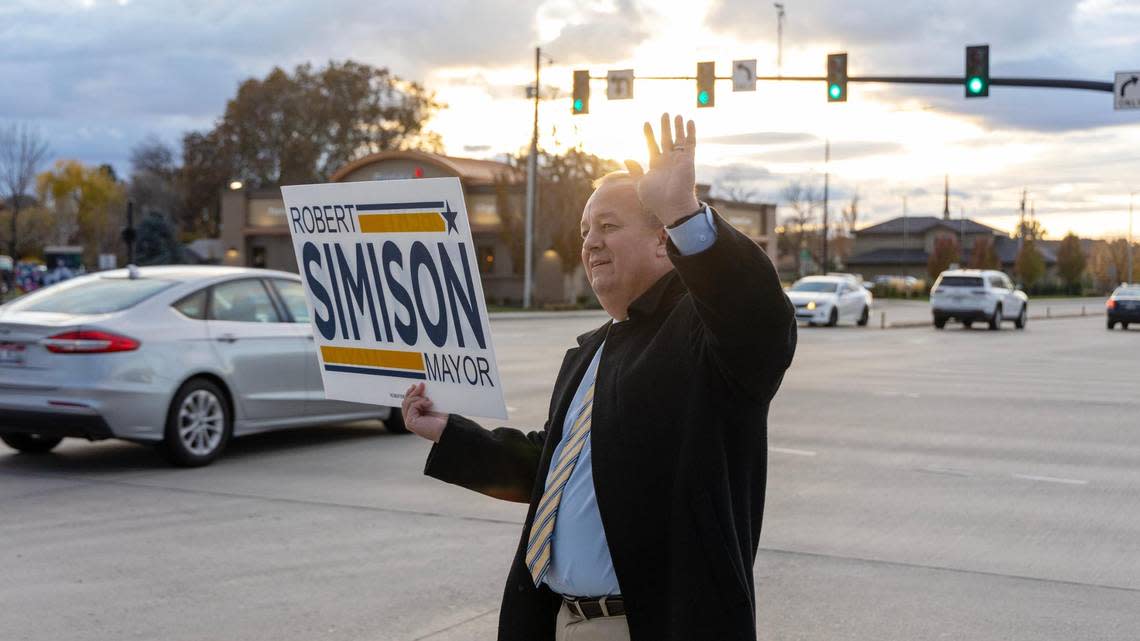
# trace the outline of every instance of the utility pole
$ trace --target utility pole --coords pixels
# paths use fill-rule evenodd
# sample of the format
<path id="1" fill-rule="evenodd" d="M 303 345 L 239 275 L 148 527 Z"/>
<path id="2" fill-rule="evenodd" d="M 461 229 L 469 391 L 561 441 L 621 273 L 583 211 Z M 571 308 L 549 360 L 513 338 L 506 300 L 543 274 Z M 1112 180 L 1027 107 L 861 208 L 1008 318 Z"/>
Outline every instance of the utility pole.
<path id="1" fill-rule="evenodd" d="M 782 3 L 774 3 L 774 6 L 777 10 L 777 76 L 782 76 L 782 41 L 783 25 L 785 17 L 785 5 Z"/>
<path id="2" fill-rule="evenodd" d="M 904 194 L 902 198 L 902 207 L 903 243 L 903 253 L 901 257 L 900 264 L 904 273 L 906 270 L 906 252 L 909 248 L 909 237 L 907 203 L 907 196 Z"/>
<path id="3" fill-rule="evenodd" d="M 523 306 L 528 309 L 532 306 L 533 270 L 532 260 L 534 237 L 534 221 L 537 191 L 538 120 L 539 116 L 541 48 L 536 46 L 535 55 L 534 114 L 532 136 L 528 160 L 525 226 L 524 278 Z"/>
<path id="4" fill-rule="evenodd" d="M 944 178 L 944 209 L 943 214 L 944 220 L 950 221 L 949 199 L 948 174 L 946 174 Z"/>
<path id="5" fill-rule="evenodd" d="M 1128 238 L 1128 264 L 1127 280 L 1131 283 L 1133 279 L 1134 270 L 1133 257 L 1134 252 L 1133 247 L 1133 203 L 1135 192 L 1130 193 L 1129 215 Z"/>
<path id="6" fill-rule="evenodd" d="M 965 210 L 964 206 L 960 206 L 959 235 L 959 250 L 960 254 L 964 252 L 964 228 Z"/>
<path id="7" fill-rule="evenodd" d="M 1025 221 L 1027 194 L 1027 189 L 1023 188 L 1023 192 L 1020 203 L 1019 223 L 1017 230 L 1017 248 L 1018 254 L 1019 256 L 1024 242 L 1025 230 Z"/>
<path id="8" fill-rule="evenodd" d="M 829 174 L 830 142 L 828 138 L 825 142 L 825 180 L 823 196 L 823 226 L 822 249 L 822 269 L 823 273 L 827 273 L 828 269 L 828 253 L 829 205 Z"/>

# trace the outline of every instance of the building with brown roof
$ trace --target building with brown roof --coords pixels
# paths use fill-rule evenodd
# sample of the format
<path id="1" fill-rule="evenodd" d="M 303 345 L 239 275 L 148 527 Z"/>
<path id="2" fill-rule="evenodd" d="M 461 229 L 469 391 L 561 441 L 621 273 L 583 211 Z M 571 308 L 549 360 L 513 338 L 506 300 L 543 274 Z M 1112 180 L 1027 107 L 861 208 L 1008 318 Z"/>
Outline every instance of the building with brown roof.
<path id="1" fill-rule="evenodd" d="M 459 177 L 463 189 L 485 293 L 490 302 L 516 303 L 522 300 L 523 266 L 515 264 L 503 233 L 504 217 L 525 211 L 525 174 L 505 163 L 407 150 L 375 153 L 347 164 L 330 176 L 330 182 L 447 177 Z M 278 188 L 258 189 L 225 190 L 221 196 L 222 242 L 225 249 L 225 264 L 298 271 L 287 224 L 285 207 Z M 557 257 L 540 254 L 535 257 L 535 302 L 563 302 L 565 289 Z M 511 213 L 500 211 L 503 207 L 510 208 Z"/>

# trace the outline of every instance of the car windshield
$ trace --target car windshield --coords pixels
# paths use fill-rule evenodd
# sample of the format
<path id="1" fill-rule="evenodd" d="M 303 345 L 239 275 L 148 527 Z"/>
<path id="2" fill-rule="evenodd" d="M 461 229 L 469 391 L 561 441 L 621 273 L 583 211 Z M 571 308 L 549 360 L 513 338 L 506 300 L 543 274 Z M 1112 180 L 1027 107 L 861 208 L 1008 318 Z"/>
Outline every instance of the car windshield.
<path id="1" fill-rule="evenodd" d="M 834 293 L 837 289 L 838 284 L 833 282 L 817 281 L 801 281 L 794 284 L 790 291 L 805 292 L 815 292 Z"/>
<path id="2" fill-rule="evenodd" d="M 984 287 L 983 279 L 981 277 L 963 276 L 944 276 L 940 282 L 940 286 L 947 287 Z"/>
<path id="3" fill-rule="evenodd" d="M 1115 293 L 1114 291 L 1114 296 L 1140 296 L 1140 287 L 1121 287 Z"/>
<path id="4" fill-rule="evenodd" d="M 117 312 L 133 306 L 154 294 L 173 285 L 172 281 L 149 279 L 107 278 L 97 278 L 80 282 L 65 283 L 28 295 L 26 299 L 14 302 L 10 308 L 14 311 L 43 312 L 78 314 L 99 314 Z"/>

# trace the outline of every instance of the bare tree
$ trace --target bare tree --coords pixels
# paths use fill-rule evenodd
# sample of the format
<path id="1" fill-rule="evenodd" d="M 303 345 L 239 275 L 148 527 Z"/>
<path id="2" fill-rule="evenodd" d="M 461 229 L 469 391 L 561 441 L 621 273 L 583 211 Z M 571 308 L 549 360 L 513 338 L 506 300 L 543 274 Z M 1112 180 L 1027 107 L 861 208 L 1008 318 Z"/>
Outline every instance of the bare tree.
<path id="1" fill-rule="evenodd" d="M 794 180 L 783 188 L 782 194 L 786 205 L 792 209 L 792 213 L 785 220 L 786 233 L 792 242 L 791 247 L 793 251 L 797 273 L 802 273 L 801 255 L 815 220 L 815 212 L 820 204 L 820 196 L 811 185 L 798 180 Z"/>
<path id="2" fill-rule="evenodd" d="M 141 214 L 158 211 L 172 221 L 181 203 L 181 196 L 176 183 L 179 169 L 175 163 L 175 152 L 171 147 L 156 137 L 150 135 L 131 149 L 130 160 L 132 169 L 128 193 L 129 197 L 138 207 Z"/>
<path id="3" fill-rule="evenodd" d="M 718 186 L 717 193 L 728 201 L 742 203 L 751 203 L 758 199 L 760 193 L 755 189 L 748 188 L 738 184 L 724 185 Z"/>
<path id="4" fill-rule="evenodd" d="M 12 209 L 10 245 L 9 249 L 13 260 L 18 260 L 17 249 L 17 220 L 25 195 L 32 186 L 37 170 L 44 161 L 48 151 L 48 146 L 38 132 L 25 125 L 13 125 L 0 130 L 0 187 L 8 198 Z"/>

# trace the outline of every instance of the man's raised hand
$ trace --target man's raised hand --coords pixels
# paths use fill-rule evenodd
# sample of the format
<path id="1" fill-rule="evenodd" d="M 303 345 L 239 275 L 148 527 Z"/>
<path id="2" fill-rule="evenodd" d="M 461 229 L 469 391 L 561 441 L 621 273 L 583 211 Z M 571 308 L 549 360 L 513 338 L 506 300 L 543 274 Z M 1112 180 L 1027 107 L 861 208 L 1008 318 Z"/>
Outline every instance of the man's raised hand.
<path id="1" fill-rule="evenodd" d="M 423 382 L 413 385 L 406 391 L 402 406 L 402 411 L 406 427 L 412 432 L 424 438 L 438 443 L 446 426 L 448 414 L 439 412 L 431 411 L 433 404 L 431 400 L 423 394 L 426 386 Z"/>
<path id="2" fill-rule="evenodd" d="M 671 128 L 669 114 L 663 114 L 661 118 L 659 147 L 650 123 L 646 122 L 643 128 L 649 155 L 649 170 L 647 174 L 636 161 L 628 160 L 624 162 L 631 175 L 638 180 L 638 194 L 643 206 L 667 225 L 671 225 L 679 219 L 695 212 L 700 206 L 695 195 L 695 155 L 696 141 L 695 124 L 690 120 L 686 124 L 680 115 L 675 117 L 675 127 Z"/>

